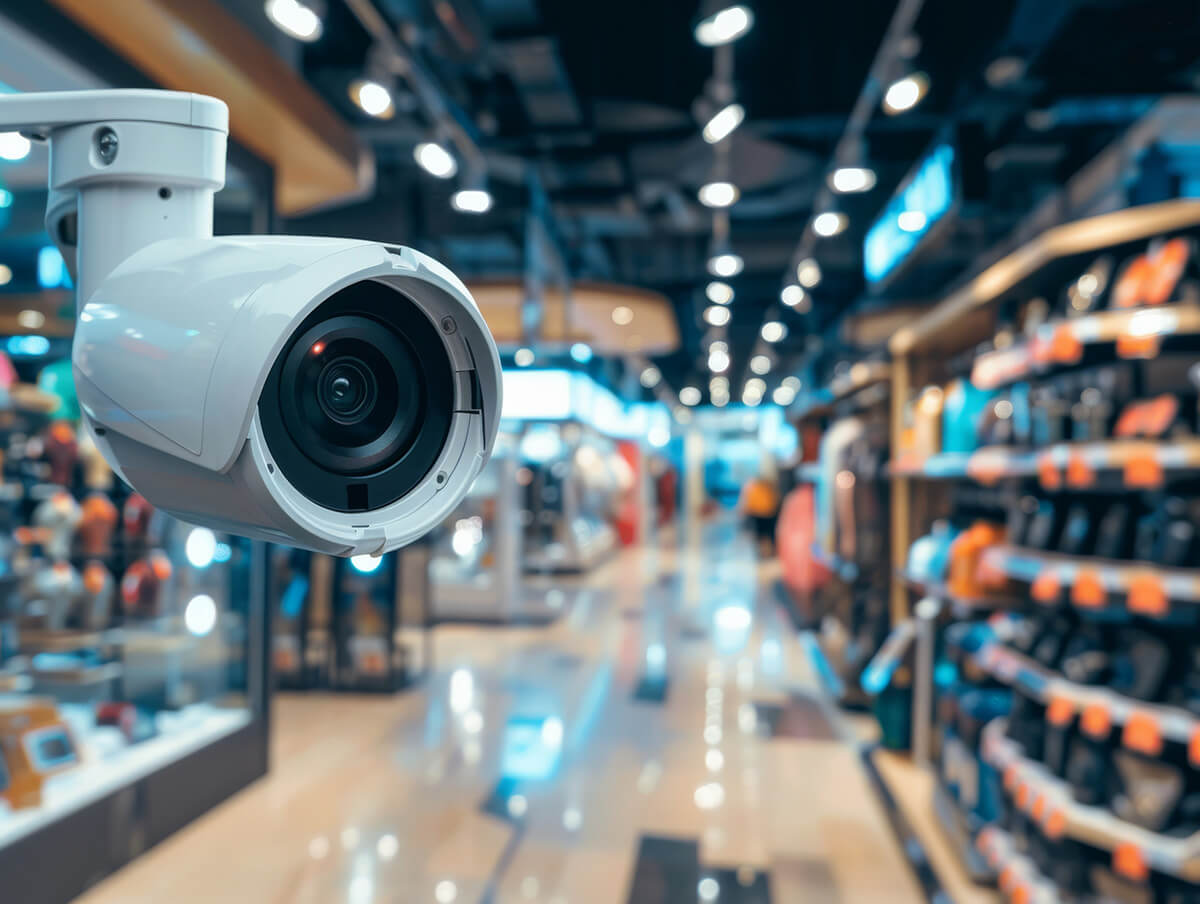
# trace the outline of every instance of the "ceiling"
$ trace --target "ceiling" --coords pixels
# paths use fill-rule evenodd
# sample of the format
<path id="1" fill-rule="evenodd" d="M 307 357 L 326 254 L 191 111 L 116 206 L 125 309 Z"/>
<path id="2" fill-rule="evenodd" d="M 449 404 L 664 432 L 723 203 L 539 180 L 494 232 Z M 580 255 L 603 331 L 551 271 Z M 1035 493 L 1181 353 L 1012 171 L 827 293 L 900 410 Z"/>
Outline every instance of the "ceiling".
<path id="1" fill-rule="evenodd" d="M 885 42 L 896 0 L 744 0 L 756 15 L 753 28 L 732 46 L 732 80 L 748 118 L 729 140 L 729 172 L 742 197 L 730 210 L 730 243 L 744 259 L 727 328 L 713 331 L 702 318 L 713 217 L 696 195 L 713 170 L 714 148 L 702 140 L 693 107 L 714 72 L 715 53 L 692 38 L 701 0 L 327 0 L 323 36 L 311 45 L 288 40 L 266 20 L 261 0 L 221 0 L 353 125 L 377 157 L 376 192 L 369 198 L 286 221 L 288 231 L 368 237 L 412 244 L 440 258 L 466 278 L 523 277 L 531 260 L 541 261 L 545 280 L 622 282 L 664 293 L 673 303 L 682 341 L 680 350 L 655 360 L 671 389 L 708 386 L 705 341 L 720 336 L 729 344 L 734 399 L 751 355 L 765 350 L 759 331 L 765 319 L 781 319 L 788 336 L 772 348 L 779 380 L 817 343 L 840 352 L 836 327 L 847 312 L 928 299 L 991 247 L 1037 202 L 1050 194 L 1165 92 L 1195 92 L 1200 80 L 1200 0 L 924 0 L 904 42 Z M 953 127 L 976 176 L 971 197 L 942 236 L 937 255 L 873 294 L 862 280 L 862 241 L 866 230 L 900 182 L 940 134 Z M 890 117 L 881 110 L 875 85 L 858 150 L 879 181 L 864 194 L 833 196 L 823 189 L 834 155 L 872 68 L 892 79 L 916 70 L 928 74 L 930 92 L 912 111 Z M 456 180 L 437 181 L 415 166 L 412 147 L 431 133 L 430 101 L 482 155 L 496 204 L 482 217 L 459 213 L 449 206 Z M 379 69 L 378 34 L 371 36 L 360 20 L 363 3 L 373 8 L 411 63 L 407 74 L 394 72 L 396 115 L 385 121 L 366 116 L 349 98 L 350 81 Z M 797 249 L 821 203 L 834 203 L 850 223 L 836 238 L 806 239 L 823 273 L 806 313 L 781 306 L 779 290 L 793 278 Z"/>

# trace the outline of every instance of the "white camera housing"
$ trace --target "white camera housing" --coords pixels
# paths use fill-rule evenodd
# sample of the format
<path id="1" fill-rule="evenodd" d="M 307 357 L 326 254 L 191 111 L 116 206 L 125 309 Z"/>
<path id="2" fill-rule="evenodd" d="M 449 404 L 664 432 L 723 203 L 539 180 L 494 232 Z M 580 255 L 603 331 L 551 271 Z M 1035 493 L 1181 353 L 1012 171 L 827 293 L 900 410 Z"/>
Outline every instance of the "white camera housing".
<path id="1" fill-rule="evenodd" d="M 290 236 L 212 237 L 212 196 L 224 183 L 227 108 L 215 99 L 167 91 L 103 91 L 0 96 L 0 130 L 15 128 L 51 140 L 51 171 L 47 223 L 77 279 L 79 305 L 73 359 L 76 388 L 86 425 L 113 469 L 153 504 L 184 521 L 337 555 L 380 554 L 415 540 L 440 523 L 464 497 L 491 453 L 499 422 L 501 375 L 495 343 L 467 289 L 446 267 L 412 249 L 364 241 Z"/>

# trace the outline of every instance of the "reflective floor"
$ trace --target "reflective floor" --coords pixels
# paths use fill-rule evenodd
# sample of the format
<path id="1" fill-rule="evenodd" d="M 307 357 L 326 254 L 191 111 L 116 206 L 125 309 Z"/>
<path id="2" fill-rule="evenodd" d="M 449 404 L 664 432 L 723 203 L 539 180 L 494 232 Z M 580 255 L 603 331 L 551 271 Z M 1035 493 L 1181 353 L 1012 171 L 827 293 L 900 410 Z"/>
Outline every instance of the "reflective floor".
<path id="1" fill-rule="evenodd" d="M 435 635 L 436 674 L 425 688 L 392 699 L 295 695 L 276 698 L 274 756 L 269 776 L 81 898 L 87 904 L 254 902 L 305 904 L 389 902 L 545 902 L 549 904 L 673 904 L 680 902 L 905 902 L 922 900 L 840 718 L 827 707 L 790 624 L 774 600 L 770 567 L 757 565 L 750 542 L 722 523 L 688 540 L 626 552 L 565 592 L 564 617 L 543 628 L 441 627 Z"/>

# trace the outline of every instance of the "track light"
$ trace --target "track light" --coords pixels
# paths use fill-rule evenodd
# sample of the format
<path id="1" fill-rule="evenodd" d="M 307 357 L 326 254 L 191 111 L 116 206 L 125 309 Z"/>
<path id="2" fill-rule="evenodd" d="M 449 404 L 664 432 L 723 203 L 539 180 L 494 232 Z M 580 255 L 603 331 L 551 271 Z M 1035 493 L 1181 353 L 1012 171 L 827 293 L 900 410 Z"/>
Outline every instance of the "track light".
<path id="1" fill-rule="evenodd" d="M 800 285 L 807 289 L 813 289 L 821 282 L 822 276 L 820 267 L 816 260 L 811 258 L 807 258 L 799 263 L 797 267 L 797 278 Z"/>
<path id="2" fill-rule="evenodd" d="M 451 203 L 454 208 L 460 212 L 478 215 L 488 212 L 493 205 L 493 198 L 487 187 L 486 178 L 481 170 L 469 171 L 464 178 L 460 187 L 452 196 Z"/>
<path id="3" fill-rule="evenodd" d="M 298 40 L 309 43 L 316 41 L 321 37 L 323 30 L 323 22 L 324 4 L 319 0 L 268 0 L 264 5 L 265 13 L 272 23 L 283 32 Z"/>
<path id="4" fill-rule="evenodd" d="M 712 281 L 707 284 L 706 289 L 706 296 L 713 304 L 727 305 L 731 303 L 734 297 L 734 290 L 726 283 L 719 281 Z"/>
<path id="5" fill-rule="evenodd" d="M 848 219 L 844 214 L 831 211 L 819 213 L 813 220 L 813 230 L 820 237 L 832 237 L 843 231 L 848 224 Z"/>
<path id="6" fill-rule="evenodd" d="M 711 325 L 720 327 L 729 323 L 731 316 L 729 308 L 722 306 L 715 305 L 706 308 L 703 315 L 705 321 Z"/>
<path id="7" fill-rule="evenodd" d="M 908 111 L 917 105 L 927 92 L 929 87 L 928 76 L 921 72 L 915 72 L 898 79 L 887 88 L 883 101 L 883 108 L 886 113 L 893 115 Z"/>
<path id="8" fill-rule="evenodd" d="M 786 307 L 796 308 L 806 301 L 807 294 L 801 286 L 794 284 L 789 284 L 783 288 L 780 294 L 781 301 Z"/>
<path id="9" fill-rule="evenodd" d="M 861 167 L 839 167 L 830 174 L 829 185 L 833 191 L 844 194 L 865 192 L 873 188 L 876 183 L 876 174 L 872 169 Z"/>
<path id="10" fill-rule="evenodd" d="M 748 32 L 755 22 L 753 12 L 743 4 L 729 5 L 719 2 L 694 28 L 694 37 L 701 46 L 714 47 L 729 43 L 738 39 Z M 711 8 L 714 4 L 706 4 Z"/>
<path id="11" fill-rule="evenodd" d="M 714 144 L 718 143 L 731 134 L 738 128 L 745 118 L 745 109 L 740 103 L 730 103 L 718 109 L 708 118 L 702 130 L 702 136 L 707 143 Z"/>
<path id="12" fill-rule="evenodd" d="M 391 89 L 381 82 L 371 78 L 365 77 L 352 80 L 349 90 L 350 97 L 363 112 L 375 118 L 386 119 L 390 118 L 394 115 L 395 107 Z"/>
<path id="13" fill-rule="evenodd" d="M 763 340 L 769 343 L 776 343 L 784 339 L 787 335 L 787 328 L 782 322 L 776 321 L 767 321 L 762 327 L 760 333 Z"/>
<path id="14" fill-rule="evenodd" d="M 744 265 L 743 259 L 726 247 L 717 246 L 711 253 L 707 264 L 709 273 L 715 276 L 726 278 L 735 276 L 742 272 Z"/>
<path id="15" fill-rule="evenodd" d="M 457 161 L 451 152 L 439 142 L 431 141 L 418 143 L 414 149 L 414 158 L 420 167 L 434 177 L 444 179 L 453 177 L 457 172 Z"/>
<path id="16" fill-rule="evenodd" d="M 701 203 L 710 208 L 724 208 L 733 205 L 741 195 L 737 186 L 727 181 L 714 181 L 705 184 L 699 189 L 698 196 Z"/>

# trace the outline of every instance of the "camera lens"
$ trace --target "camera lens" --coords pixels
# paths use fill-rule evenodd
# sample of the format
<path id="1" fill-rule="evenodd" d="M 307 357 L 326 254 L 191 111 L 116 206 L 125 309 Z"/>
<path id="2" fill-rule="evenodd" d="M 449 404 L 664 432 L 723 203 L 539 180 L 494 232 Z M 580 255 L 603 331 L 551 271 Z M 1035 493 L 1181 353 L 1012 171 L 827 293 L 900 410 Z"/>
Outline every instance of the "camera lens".
<path id="1" fill-rule="evenodd" d="M 454 409 L 454 371 L 436 325 L 409 298 L 380 282 L 364 281 L 342 289 L 306 317 L 271 370 L 259 404 L 264 433 L 277 463 L 289 480 L 309 498 L 335 510 L 348 511 L 380 507 L 410 491 L 431 470 L 444 446 Z"/>

